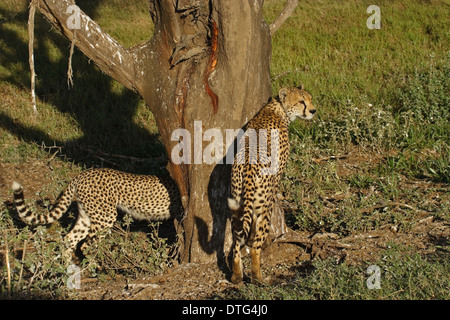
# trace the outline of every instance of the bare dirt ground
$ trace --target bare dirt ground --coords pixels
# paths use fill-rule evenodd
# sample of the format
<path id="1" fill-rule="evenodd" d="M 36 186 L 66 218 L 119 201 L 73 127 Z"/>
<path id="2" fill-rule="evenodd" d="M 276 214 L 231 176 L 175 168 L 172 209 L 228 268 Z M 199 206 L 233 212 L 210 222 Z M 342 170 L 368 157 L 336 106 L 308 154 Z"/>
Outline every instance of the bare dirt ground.
<path id="1" fill-rule="evenodd" d="M 340 262 L 344 262 L 351 265 L 365 263 L 375 260 L 383 250 L 387 248 L 389 242 L 393 242 L 406 245 L 414 248 L 421 253 L 426 254 L 434 252 L 437 244 L 446 242 L 450 237 L 450 226 L 427 212 L 423 212 L 412 228 L 407 233 L 398 231 L 395 225 L 385 225 L 376 230 L 344 237 L 340 237 L 333 233 L 308 233 L 290 232 L 270 245 L 263 251 L 262 260 L 262 269 L 265 281 L 270 284 L 282 284 L 290 281 L 301 268 L 307 268 L 313 259 L 325 259 L 331 257 Z M 236 288 L 229 280 L 230 274 L 227 265 L 219 267 L 216 263 L 206 264 L 196 264 L 192 263 L 172 267 L 160 275 L 135 279 L 128 279 L 122 276 L 106 281 L 100 281 L 95 278 L 82 277 L 81 288 L 76 294 L 76 299 L 112 299 L 116 300 L 165 299 L 204 299 L 213 298 L 225 290 Z M 35 193 L 40 191 L 43 185 L 51 181 L 48 172 L 53 169 L 47 164 L 38 162 L 34 163 L 8 164 L 0 164 L 0 197 L 3 203 L 9 203 L 11 197 L 10 184 L 12 180 L 17 179 L 27 187 L 27 192 L 32 198 Z M 244 258 L 245 270 L 249 270 L 249 260 Z M 438 201 L 449 201 L 445 196 Z"/>

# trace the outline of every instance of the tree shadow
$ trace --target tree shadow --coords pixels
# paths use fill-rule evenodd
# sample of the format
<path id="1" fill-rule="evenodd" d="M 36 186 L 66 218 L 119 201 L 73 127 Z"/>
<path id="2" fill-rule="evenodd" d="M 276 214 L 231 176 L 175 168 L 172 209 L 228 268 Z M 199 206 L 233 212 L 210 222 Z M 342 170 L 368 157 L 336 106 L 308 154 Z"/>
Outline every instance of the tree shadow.
<path id="1" fill-rule="evenodd" d="M 204 251 L 208 254 L 215 254 L 218 268 L 225 274 L 227 278 L 231 278 L 231 272 L 230 268 L 232 256 L 231 251 L 227 252 L 231 247 L 231 218 L 231 213 L 229 208 L 227 199 L 231 197 L 230 189 L 232 165 L 227 163 L 227 156 L 225 155 L 222 159 L 221 163 L 216 164 L 210 176 L 208 186 L 208 195 L 209 205 L 212 217 L 212 234 L 209 240 L 208 224 L 201 219 L 196 217 L 195 222 L 197 227 L 199 243 Z M 231 152 L 235 156 L 237 149 L 237 137 L 229 147 L 226 154 Z"/>
<path id="2" fill-rule="evenodd" d="M 22 122 L 0 110 L 0 127 L 26 142 L 64 147 L 64 154 L 77 164 L 87 167 L 98 165 L 116 167 L 116 162 L 104 162 L 90 155 L 99 149 L 104 154 L 120 154 L 125 161 L 119 161 L 119 167 L 142 173 L 155 173 L 160 171 L 166 159 L 165 149 L 157 134 L 152 133 L 136 124 L 133 119 L 140 104 L 144 103 L 137 94 L 119 85 L 116 81 L 105 75 L 75 47 L 72 62 L 74 87 L 68 89 L 67 74 L 70 42 L 51 27 L 41 14 L 36 13 L 35 22 L 35 36 L 34 57 L 37 76 L 36 93 L 39 101 L 52 105 L 59 112 L 68 114 L 78 125 L 82 132 L 82 137 L 75 139 L 54 138 L 42 130 Z M 26 5 L 19 13 L 15 10 L 0 9 L 0 37 L 7 45 L 7 50 L 0 51 L 0 64 L 6 69 L 15 70 L 6 75 L 0 73 L 0 81 L 4 81 L 20 89 L 29 90 L 30 74 L 28 63 L 28 40 L 23 38 L 23 33 L 10 25 L 27 25 L 28 11 Z M 80 1 L 79 5 L 88 15 L 95 18 L 100 1 Z M 148 159 L 151 160 L 132 164 L 127 157 Z M 155 158 L 159 160 L 150 161 Z"/>
<path id="3" fill-rule="evenodd" d="M 231 164 L 225 164 L 225 157 L 223 160 L 223 164 L 217 164 L 212 172 L 208 186 L 208 196 L 211 212 L 213 219 L 213 228 L 212 241 L 215 241 L 211 245 L 217 249 L 216 254 L 219 268 L 228 276 L 232 277 L 228 266 L 230 265 L 229 256 L 227 256 L 226 248 L 227 236 L 227 224 L 231 222 L 231 213 L 228 204 L 227 199 L 231 196 L 230 192 L 231 174 Z M 223 190 L 224 186 L 226 189 L 226 194 L 221 193 L 216 190 Z M 231 235 L 231 227 L 229 231 Z"/>

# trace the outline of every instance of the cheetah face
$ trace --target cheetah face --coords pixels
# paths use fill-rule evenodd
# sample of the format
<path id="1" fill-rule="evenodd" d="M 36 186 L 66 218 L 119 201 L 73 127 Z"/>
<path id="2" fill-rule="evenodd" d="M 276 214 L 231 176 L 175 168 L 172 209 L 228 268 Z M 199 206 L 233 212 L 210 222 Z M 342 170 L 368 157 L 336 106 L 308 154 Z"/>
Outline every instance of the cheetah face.
<path id="1" fill-rule="evenodd" d="M 316 108 L 312 105 L 312 98 L 311 94 L 301 88 L 282 88 L 279 92 L 279 97 L 280 101 L 288 116 L 291 122 L 295 120 L 297 117 L 303 119 L 308 120 L 312 119 L 316 112 Z"/>

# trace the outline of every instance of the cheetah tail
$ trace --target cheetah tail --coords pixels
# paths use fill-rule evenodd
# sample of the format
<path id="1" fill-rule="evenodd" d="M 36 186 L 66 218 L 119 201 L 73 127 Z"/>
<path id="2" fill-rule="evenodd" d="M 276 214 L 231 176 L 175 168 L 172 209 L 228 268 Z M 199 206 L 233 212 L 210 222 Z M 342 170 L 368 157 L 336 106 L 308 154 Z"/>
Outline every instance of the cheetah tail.
<path id="1" fill-rule="evenodd" d="M 247 241 L 249 234 L 251 226 L 251 215 L 247 214 L 245 209 L 250 209 L 248 208 L 244 208 L 240 201 L 236 199 L 228 198 L 228 206 L 232 212 L 231 219 L 232 224 L 233 236 L 236 241 L 242 245 Z"/>
<path id="2" fill-rule="evenodd" d="M 20 184 L 14 181 L 12 185 L 12 188 L 14 192 L 14 204 L 21 220 L 28 224 L 34 225 L 41 224 L 49 224 L 59 219 L 62 215 L 68 208 L 72 201 L 75 189 L 72 185 L 69 185 L 60 196 L 56 204 L 51 211 L 43 214 L 37 214 L 27 207 L 24 197 L 23 188 Z"/>

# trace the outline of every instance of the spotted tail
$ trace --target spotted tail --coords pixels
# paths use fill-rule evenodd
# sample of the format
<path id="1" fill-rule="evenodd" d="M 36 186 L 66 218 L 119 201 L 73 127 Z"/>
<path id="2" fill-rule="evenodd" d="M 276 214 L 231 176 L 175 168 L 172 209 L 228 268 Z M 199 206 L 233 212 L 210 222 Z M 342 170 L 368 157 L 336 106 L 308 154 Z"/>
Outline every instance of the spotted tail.
<path id="1" fill-rule="evenodd" d="M 34 213 L 25 203 L 24 195 L 22 186 L 18 182 L 13 182 L 12 187 L 14 194 L 14 203 L 17 211 L 21 220 L 28 224 L 34 225 L 45 224 L 50 224 L 57 220 L 66 212 L 72 201 L 75 191 L 75 185 L 71 183 L 63 192 L 59 197 L 55 206 L 48 212 L 41 214 Z"/>

